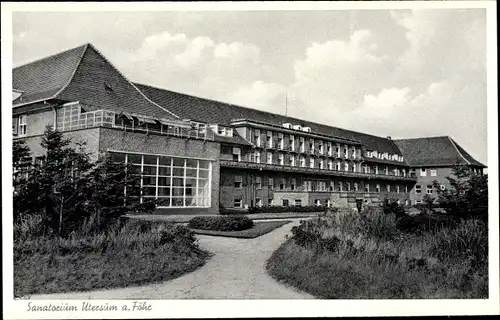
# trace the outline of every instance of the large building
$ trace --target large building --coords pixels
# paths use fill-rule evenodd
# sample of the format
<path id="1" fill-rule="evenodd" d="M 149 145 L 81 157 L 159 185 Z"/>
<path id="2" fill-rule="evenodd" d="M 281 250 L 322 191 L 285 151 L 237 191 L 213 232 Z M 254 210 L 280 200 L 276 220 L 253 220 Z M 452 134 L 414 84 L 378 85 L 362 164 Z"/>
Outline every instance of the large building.
<path id="1" fill-rule="evenodd" d="M 35 158 L 42 156 L 40 139 L 46 126 L 51 125 L 73 139 L 87 141 L 86 149 L 96 159 L 109 152 L 118 160 L 132 164 L 143 175 L 141 191 L 127 191 L 139 201 L 149 198 L 163 199 L 165 204 L 159 210 L 178 213 L 219 212 L 222 208 L 229 209 L 274 205 L 292 206 L 321 205 L 337 207 L 353 206 L 358 198 L 367 203 L 377 203 L 386 197 L 407 204 L 418 203 L 430 182 L 421 173 L 429 171 L 426 177 L 444 180 L 455 163 L 468 163 L 481 173 L 484 166 L 469 155 L 454 141 L 447 137 L 398 140 L 342 129 L 327 125 L 187 95 L 131 82 L 90 44 L 87 44 L 13 69 L 13 133 L 15 139 L 25 138 Z"/>

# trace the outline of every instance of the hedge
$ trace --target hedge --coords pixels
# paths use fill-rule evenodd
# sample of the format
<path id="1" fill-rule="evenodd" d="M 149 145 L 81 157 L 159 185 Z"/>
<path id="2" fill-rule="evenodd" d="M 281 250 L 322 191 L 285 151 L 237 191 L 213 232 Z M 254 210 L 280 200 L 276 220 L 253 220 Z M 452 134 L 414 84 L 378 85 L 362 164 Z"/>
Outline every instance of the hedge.
<path id="1" fill-rule="evenodd" d="M 188 223 L 189 228 L 205 230 L 222 231 L 237 231 L 244 230 L 252 228 L 254 224 L 252 220 L 245 216 L 199 216 L 191 219 Z"/>
<path id="2" fill-rule="evenodd" d="M 220 213 L 223 214 L 235 215 L 242 214 L 269 213 L 273 213 L 296 212 L 324 212 L 329 208 L 325 206 L 316 206 L 312 205 L 310 206 L 269 206 L 255 207 L 251 207 L 247 210 L 240 210 L 220 208 Z"/>

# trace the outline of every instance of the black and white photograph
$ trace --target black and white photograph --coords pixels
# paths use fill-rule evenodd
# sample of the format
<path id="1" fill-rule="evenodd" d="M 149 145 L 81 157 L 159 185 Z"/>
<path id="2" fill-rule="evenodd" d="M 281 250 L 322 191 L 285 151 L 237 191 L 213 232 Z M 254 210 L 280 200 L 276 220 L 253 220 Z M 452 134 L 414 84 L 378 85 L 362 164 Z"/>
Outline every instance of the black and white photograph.
<path id="1" fill-rule="evenodd" d="M 2 3 L 2 151 L 4 306 L 10 308 L 5 319 L 153 317 L 199 317 L 397 315 L 462 315 L 499 314 L 498 249 L 498 160 L 496 20 L 495 1 L 389 2 L 328 3 L 87 3 Z"/>

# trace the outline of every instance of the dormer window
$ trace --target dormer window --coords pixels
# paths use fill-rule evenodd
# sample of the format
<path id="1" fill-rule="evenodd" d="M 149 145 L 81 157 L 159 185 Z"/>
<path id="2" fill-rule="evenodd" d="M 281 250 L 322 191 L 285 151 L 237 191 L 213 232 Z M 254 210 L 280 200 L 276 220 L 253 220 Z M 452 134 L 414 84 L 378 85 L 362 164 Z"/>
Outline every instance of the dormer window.
<path id="1" fill-rule="evenodd" d="M 19 98 L 23 93 L 23 92 L 19 90 L 13 89 L 12 94 L 12 101 L 13 101 Z"/>

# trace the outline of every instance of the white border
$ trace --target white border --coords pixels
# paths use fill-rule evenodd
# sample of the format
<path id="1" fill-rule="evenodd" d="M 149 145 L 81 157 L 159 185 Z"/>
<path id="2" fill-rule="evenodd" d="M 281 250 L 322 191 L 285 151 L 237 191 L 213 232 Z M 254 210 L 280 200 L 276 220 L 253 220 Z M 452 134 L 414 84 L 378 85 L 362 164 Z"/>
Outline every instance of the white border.
<path id="1" fill-rule="evenodd" d="M 165 10 L 176 11 L 285 10 L 371 9 L 448 8 L 487 8 L 487 41 L 488 84 L 487 88 L 488 118 L 488 173 L 490 177 L 490 226 L 489 231 L 490 249 L 489 268 L 490 274 L 489 299 L 485 300 L 164 300 L 148 300 L 153 310 L 149 312 L 85 312 L 65 313 L 49 312 L 30 314 L 27 310 L 28 300 L 13 300 L 12 239 L 12 228 L 8 227 L 3 228 L 3 292 L 4 318 L 12 319 L 51 318 L 55 319 L 78 318 L 155 318 L 172 317 L 176 318 L 267 317 L 383 316 L 394 315 L 404 316 L 413 315 L 453 315 L 500 314 L 499 303 L 498 214 L 499 210 L 498 195 L 498 178 L 497 67 L 496 15 L 495 1 L 452 1 L 436 2 L 388 1 L 390 2 L 324 2 L 311 4 L 306 2 L 264 3 L 260 2 L 248 3 L 243 2 L 195 3 L 140 3 L 136 2 L 118 3 L 1 3 L 2 38 L 3 42 L 1 55 L 2 75 L 2 160 L 4 166 L 2 184 L 4 208 L 10 208 L 12 204 L 11 154 L 12 144 L 10 127 L 12 80 L 12 11 L 131 11 Z M 12 226 L 12 216 L 4 212 L 2 216 L 4 226 Z M 111 304 L 131 303 L 130 301 L 106 300 Z M 81 301 L 75 300 L 67 302 L 81 306 Z M 105 301 L 92 301 L 97 304 Z M 59 301 L 49 301 L 55 304 Z"/>

